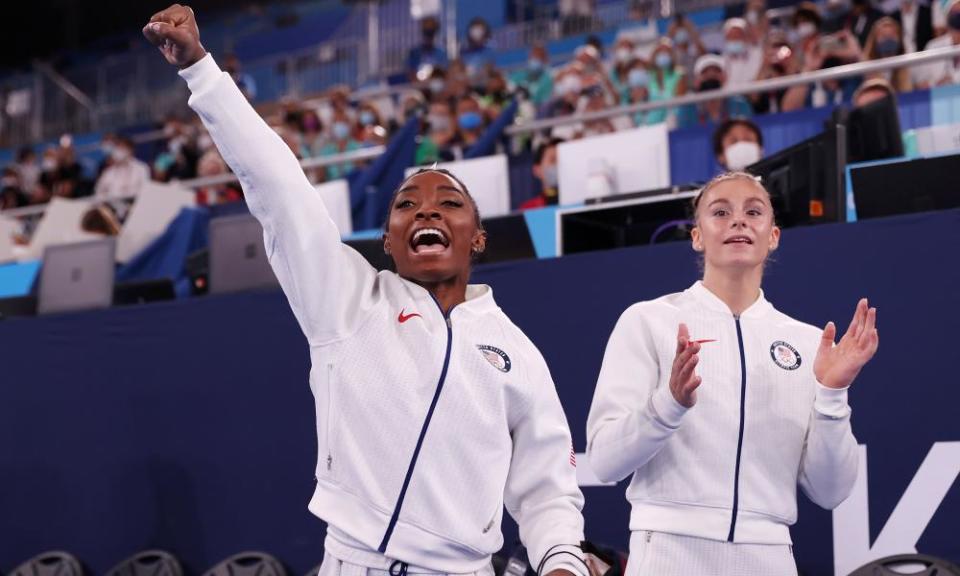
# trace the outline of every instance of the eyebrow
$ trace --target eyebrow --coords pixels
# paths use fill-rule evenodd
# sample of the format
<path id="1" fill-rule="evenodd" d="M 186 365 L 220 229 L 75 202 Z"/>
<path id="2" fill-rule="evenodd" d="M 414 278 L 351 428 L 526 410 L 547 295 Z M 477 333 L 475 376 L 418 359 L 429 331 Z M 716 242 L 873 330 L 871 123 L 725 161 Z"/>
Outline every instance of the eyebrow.
<path id="1" fill-rule="evenodd" d="M 756 202 L 766 205 L 762 198 L 758 196 L 754 196 L 749 198 L 745 200 L 745 203 Z M 708 207 L 718 203 L 730 203 L 730 200 L 723 198 L 718 198 L 708 204 Z"/>
<path id="2" fill-rule="evenodd" d="M 464 192 L 458 188 L 454 186 L 448 185 L 437 185 L 436 190 L 457 192 L 458 193 L 465 196 Z M 398 195 L 407 192 L 417 191 L 421 189 L 417 184 L 412 184 L 401 189 L 397 193 Z"/>

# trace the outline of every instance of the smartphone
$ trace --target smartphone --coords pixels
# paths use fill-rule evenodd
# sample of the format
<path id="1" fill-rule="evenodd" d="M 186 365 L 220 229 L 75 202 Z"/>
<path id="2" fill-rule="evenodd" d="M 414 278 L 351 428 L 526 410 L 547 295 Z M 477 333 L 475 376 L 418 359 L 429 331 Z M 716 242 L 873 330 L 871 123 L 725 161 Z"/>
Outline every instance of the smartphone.
<path id="1" fill-rule="evenodd" d="M 846 39 L 844 36 L 832 35 L 828 35 L 820 38 L 818 46 L 821 52 L 827 53 L 842 50 L 846 48 Z"/>

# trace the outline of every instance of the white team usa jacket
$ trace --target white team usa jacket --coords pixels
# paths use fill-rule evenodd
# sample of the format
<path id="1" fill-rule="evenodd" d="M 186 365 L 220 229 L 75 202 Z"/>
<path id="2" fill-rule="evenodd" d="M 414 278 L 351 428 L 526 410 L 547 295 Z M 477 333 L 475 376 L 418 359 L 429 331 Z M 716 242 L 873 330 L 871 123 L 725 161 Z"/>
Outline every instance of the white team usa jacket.
<path id="1" fill-rule="evenodd" d="M 649 530 L 741 543 L 790 544 L 789 526 L 796 521 L 796 484 L 818 505 L 833 509 L 849 495 L 857 474 L 857 447 L 850 425 L 846 390 L 829 390 L 817 382 L 812 369 L 822 331 L 779 312 L 762 296 L 737 318 L 721 300 L 698 282 L 687 290 L 631 306 L 621 316 L 609 340 L 587 424 L 589 463 L 600 479 L 613 482 L 634 474 L 626 495 L 632 506 L 630 530 Z M 702 378 L 695 405 L 687 410 L 674 399 L 668 387 L 679 323 L 688 325 L 691 340 L 703 340 L 697 372 Z"/>
<path id="2" fill-rule="evenodd" d="M 464 573 L 482 570 L 504 543 L 500 528 L 504 504 L 517 521 L 532 562 L 537 563 L 552 548 L 572 550 L 583 539 L 582 497 L 571 460 L 571 435 L 546 364 L 537 349 L 497 306 L 489 286 L 469 286 L 466 300 L 445 316 L 431 293 L 391 272 L 377 273 L 356 251 L 342 244 L 318 192 L 311 186 L 288 147 L 259 117 L 230 79 L 209 56 L 181 72 L 191 91 L 190 106 L 199 114 L 224 158 L 241 181 L 250 210 L 263 225 L 267 255 L 309 344 L 312 364 L 309 383 L 315 399 L 318 451 L 317 484 L 308 508 L 330 525 L 326 549 L 337 557 L 391 559 L 438 572 Z M 562 567 L 584 574 L 584 566 L 566 553 L 550 559 L 544 570 Z"/>

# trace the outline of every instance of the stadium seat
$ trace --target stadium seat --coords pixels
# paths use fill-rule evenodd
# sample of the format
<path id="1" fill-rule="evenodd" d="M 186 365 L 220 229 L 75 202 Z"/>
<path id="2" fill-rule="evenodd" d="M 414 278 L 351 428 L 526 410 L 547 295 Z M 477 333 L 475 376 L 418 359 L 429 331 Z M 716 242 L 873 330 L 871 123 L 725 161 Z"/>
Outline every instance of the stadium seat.
<path id="1" fill-rule="evenodd" d="M 158 550 L 149 550 L 140 552 L 122 561 L 107 572 L 107 576 L 182 576 L 182 568 L 176 557 L 166 552 Z"/>
<path id="2" fill-rule="evenodd" d="M 49 551 L 38 555 L 25 562 L 11 572 L 7 576 L 83 576 L 84 572 L 80 561 L 70 553 L 59 551 Z"/>
<path id="3" fill-rule="evenodd" d="M 280 561 L 269 554 L 253 551 L 239 553 L 224 560 L 206 572 L 205 576 L 287 576 L 287 572 Z"/>
<path id="4" fill-rule="evenodd" d="M 886 557 L 869 563 L 852 572 L 849 576 L 902 576 L 906 575 L 917 576 L 960 576 L 960 566 L 949 561 L 922 554 L 903 554 Z M 920 570 L 902 571 L 906 566 L 916 565 L 923 566 Z"/>

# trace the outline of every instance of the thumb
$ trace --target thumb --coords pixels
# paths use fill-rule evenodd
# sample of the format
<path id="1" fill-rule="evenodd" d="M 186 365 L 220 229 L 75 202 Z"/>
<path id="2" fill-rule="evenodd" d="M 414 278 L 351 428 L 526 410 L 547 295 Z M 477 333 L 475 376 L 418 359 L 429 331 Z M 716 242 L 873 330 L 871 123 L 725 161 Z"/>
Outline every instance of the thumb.
<path id="1" fill-rule="evenodd" d="M 820 346 L 821 349 L 830 349 L 834 344 L 836 333 L 836 325 L 830 320 L 825 327 L 822 334 Z"/>
<path id="2" fill-rule="evenodd" d="M 187 45 L 193 40 L 187 31 L 182 27 L 177 27 L 168 23 L 155 21 L 148 24 L 144 27 L 143 32 L 148 41 L 157 46 L 161 46 L 168 41 L 174 44 L 182 47 Z"/>

